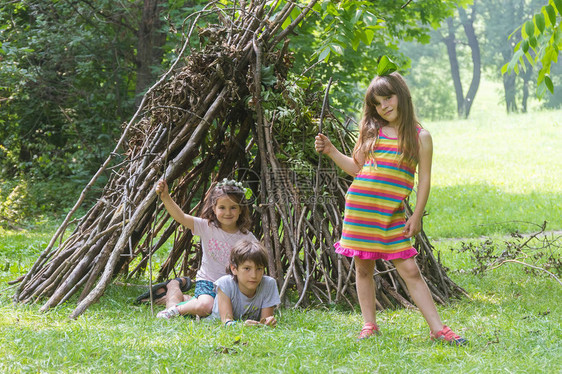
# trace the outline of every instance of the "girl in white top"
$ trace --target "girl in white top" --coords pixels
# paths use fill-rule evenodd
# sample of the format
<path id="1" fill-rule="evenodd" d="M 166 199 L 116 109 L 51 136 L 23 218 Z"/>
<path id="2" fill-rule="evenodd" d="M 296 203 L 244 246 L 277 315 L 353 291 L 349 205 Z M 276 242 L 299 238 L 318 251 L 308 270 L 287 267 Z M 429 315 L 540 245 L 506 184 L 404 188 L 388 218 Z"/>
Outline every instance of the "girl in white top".
<path id="1" fill-rule="evenodd" d="M 229 264 L 230 253 L 236 242 L 242 239 L 253 241 L 258 241 L 249 230 L 251 223 L 248 207 L 245 201 L 244 192 L 241 183 L 225 179 L 209 191 L 205 197 L 203 211 L 200 218 L 184 213 L 180 207 L 171 199 L 166 181 L 162 180 L 157 183 L 156 190 L 169 214 L 178 222 L 192 231 L 194 235 L 201 236 L 202 262 L 196 276 L 196 283 L 195 294 L 193 298 L 182 294 L 180 282 L 182 278 L 170 281 L 167 285 L 166 294 L 163 298 L 167 309 L 157 314 L 157 318 L 171 318 L 178 315 L 188 315 L 207 316 L 211 313 L 216 294 L 214 290 L 214 282 L 221 277 L 226 274 L 226 269 Z"/>

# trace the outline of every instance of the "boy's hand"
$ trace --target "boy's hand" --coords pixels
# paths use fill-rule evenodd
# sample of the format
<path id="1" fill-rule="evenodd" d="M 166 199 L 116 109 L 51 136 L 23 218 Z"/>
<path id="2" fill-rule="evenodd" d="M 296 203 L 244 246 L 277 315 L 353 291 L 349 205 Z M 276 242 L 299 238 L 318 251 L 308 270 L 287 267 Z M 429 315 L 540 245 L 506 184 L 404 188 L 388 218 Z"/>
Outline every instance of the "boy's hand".
<path id="1" fill-rule="evenodd" d="M 264 325 L 272 327 L 275 327 L 277 322 L 274 316 L 270 316 L 270 317 L 263 318 L 259 321 L 251 320 L 249 319 L 244 322 L 245 327 L 246 326 L 255 326 Z"/>
<path id="2" fill-rule="evenodd" d="M 267 325 L 265 326 L 275 327 L 277 322 L 274 316 L 268 316 L 270 317 L 263 318 L 260 322 L 260 324 Z"/>

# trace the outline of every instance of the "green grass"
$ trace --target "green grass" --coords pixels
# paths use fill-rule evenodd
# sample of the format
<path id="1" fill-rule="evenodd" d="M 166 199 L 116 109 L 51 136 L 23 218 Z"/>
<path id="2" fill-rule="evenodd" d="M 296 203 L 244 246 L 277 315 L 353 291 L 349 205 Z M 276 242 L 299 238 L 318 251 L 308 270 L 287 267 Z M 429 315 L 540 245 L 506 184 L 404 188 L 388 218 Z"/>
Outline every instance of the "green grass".
<path id="1" fill-rule="evenodd" d="M 233 328 L 225 328 L 214 322 L 197 322 L 191 319 L 159 320 L 151 318 L 149 307 L 132 305 L 131 300 L 139 293 L 136 287 L 111 286 L 101 300 L 75 321 L 67 318 L 75 305 L 69 304 L 47 313 L 39 313 L 37 305 L 12 305 L 5 290 L 0 297 L 0 372 L 147 373 L 227 372 L 302 373 L 337 372 L 370 373 L 435 373 L 450 372 L 477 373 L 500 372 L 523 373 L 553 373 L 562 371 L 561 354 L 561 287 L 550 278 L 529 275 L 518 265 L 506 265 L 483 275 L 473 275 L 468 271 L 472 266 L 466 254 L 449 250 L 452 242 L 437 242 L 437 248 L 445 265 L 451 267 L 450 276 L 470 293 L 470 297 L 439 308 L 442 318 L 471 342 L 469 346 L 459 348 L 430 343 L 427 327 L 420 314 L 412 310 L 388 310 L 377 314 L 383 335 L 357 343 L 355 337 L 361 325 L 361 317 L 358 311 L 348 311 L 341 308 L 301 310 L 281 309 L 278 314 L 279 324 L 277 328 L 250 328 L 238 325 Z M 37 255 L 37 247 L 45 244 L 45 235 L 28 233 L 26 243 L 32 247 L 11 254 Z M 23 244 L 20 233 L 2 232 L 3 250 L 7 243 Z M 7 281 L 17 274 L 13 270 L 0 272 L 0 280 Z M 0 265 L 7 260 L 10 255 L 2 258 Z"/>
<path id="2" fill-rule="evenodd" d="M 548 220 L 548 230 L 562 230 L 562 156 L 560 149 L 562 142 L 562 110 L 506 115 L 503 108 L 484 95 L 485 102 L 476 100 L 471 119 L 426 123 L 425 127 L 431 132 L 434 144 L 434 157 L 432 175 L 432 188 L 427 208 L 429 215 L 424 221 L 425 232 L 433 238 L 476 237 L 493 233 L 507 234 L 516 230 L 527 233 L 535 230 L 537 225 Z M 494 92 L 490 86 L 487 92 Z"/>
<path id="3" fill-rule="evenodd" d="M 218 324 L 184 319 L 164 321 L 151 318 L 149 306 L 132 306 L 131 302 L 140 292 L 137 287 L 111 285 L 102 299 L 75 321 L 67 318 L 76 305 L 73 301 L 48 313 L 38 313 L 41 302 L 29 305 L 13 305 L 10 298 L 14 290 L 5 283 L 25 273 L 48 243 L 56 228 L 56 222 L 44 222 L 20 232 L 0 229 L 0 373 L 44 372 L 49 373 L 173 373 L 208 372 L 321 373 L 325 372 L 378 373 L 557 373 L 562 372 L 561 285 L 543 274 L 528 274 L 521 265 L 508 264 L 480 275 L 470 273 L 475 264 L 468 253 L 459 251 L 460 241 L 446 238 L 490 236 L 496 237 L 516 229 L 525 232 L 534 231 L 536 227 L 515 221 L 538 223 L 548 219 L 550 230 L 562 230 L 561 198 L 562 164 L 558 148 L 562 143 L 560 119 L 562 111 L 505 116 L 502 110 L 485 110 L 495 102 L 476 102 L 471 120 L 425 123 L 433 136 L 435 149 L 433 185 L 425 227 L 444 265 L 450 268 L 449 276 L 471 296 L 438 308 L 444 321 L 471 342 L 467 347 L 449 347 L 430 342 L 427 327 L 419 312 L 410 310 L 386 310 L 377 315 L 383 335 L 360 342 L 354 339 L 362 324 L 359 309 L 347 310 L 340 306 L 302 311 L 282 308 L 278 313 L 278 327 L 274 329 L 237 327 L 226 329 Z M 155 267 L 162 260 L 157 255 Z"/>

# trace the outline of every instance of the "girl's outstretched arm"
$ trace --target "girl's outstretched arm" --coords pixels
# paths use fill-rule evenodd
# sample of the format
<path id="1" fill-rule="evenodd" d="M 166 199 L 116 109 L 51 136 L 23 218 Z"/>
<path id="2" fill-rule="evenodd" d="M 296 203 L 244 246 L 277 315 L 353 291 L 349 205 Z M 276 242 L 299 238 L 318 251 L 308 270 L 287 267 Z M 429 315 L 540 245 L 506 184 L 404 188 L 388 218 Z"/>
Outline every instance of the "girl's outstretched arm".
<path id="1" fill-rule="evenodd" d="M 412 237 L 418 234 L 421 230 L 421 222 L 426 204 L 429 196 L 431 181 L 431 172 L 433 148 L 432 139 L 430 134 L 427 130 L 423 129 L 419 133 L 420 143 L 420 150 L 418 168 L 418 186 L 416 196 L 416 204 L 412 215 L 405 224 L 404 231 L 406 237 Z"/>
<path id="2" fill-rule="evenodd" d="M 354 177 L 359 171 L 362 168 L 356 164 L 354 160 L 350 157 L 345 155 L 338 150 L 324 134 L 319 133 L 315 138 L 315 148 L 317 152 L 321 152 L 325 154 L 331 158 L 343 171 L 350 175 Z"/>
<path id="3" fill-rule="evenodd" d="M 157 184 L 155 190 L 164 204 L 165 207 L 169 214 L 178 222 L 193 231 L 194 225 L 194 221 L 193 216 L 184 213 L 180 207 L 172 200 L 170 195 L 169 195 L 167 182 L 164 180 L 160 180 Z"/>

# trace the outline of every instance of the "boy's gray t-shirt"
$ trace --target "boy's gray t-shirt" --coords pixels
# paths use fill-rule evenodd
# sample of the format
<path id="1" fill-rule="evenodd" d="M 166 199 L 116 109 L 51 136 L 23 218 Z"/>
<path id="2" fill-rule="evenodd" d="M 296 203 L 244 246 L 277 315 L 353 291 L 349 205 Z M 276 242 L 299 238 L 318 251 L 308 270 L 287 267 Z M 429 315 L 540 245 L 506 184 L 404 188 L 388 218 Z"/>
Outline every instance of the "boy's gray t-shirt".
<path id="1" fill-rule="evenodd" d="M 253 297 L 249 298 L 242 293 L 239 288 L 232 275 L 226 275 L 215 281 L 215 288 L 217 292 L 219 288 L 232 301 L 233 315 L 234 320 L 245 320 L 249 319 L 259 321 L 261 314 L 261 309 L 275 306 L 280 304 L 280 297 L 275 279 L 269 276 L 264 275 Z M 211 319 L 220 319 L 218 304 L 218 298 L 215 298 L 212 313 L 209 317 Z"/>

